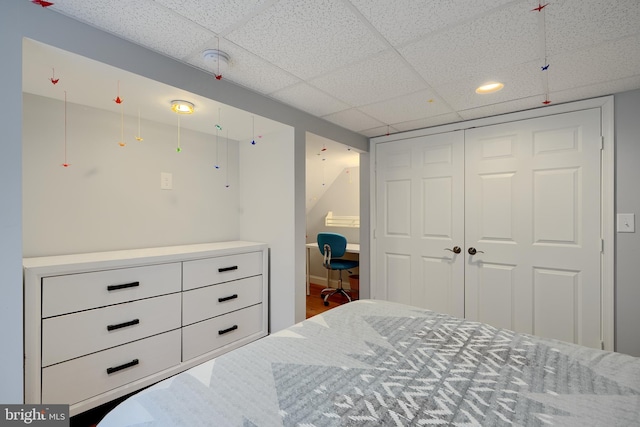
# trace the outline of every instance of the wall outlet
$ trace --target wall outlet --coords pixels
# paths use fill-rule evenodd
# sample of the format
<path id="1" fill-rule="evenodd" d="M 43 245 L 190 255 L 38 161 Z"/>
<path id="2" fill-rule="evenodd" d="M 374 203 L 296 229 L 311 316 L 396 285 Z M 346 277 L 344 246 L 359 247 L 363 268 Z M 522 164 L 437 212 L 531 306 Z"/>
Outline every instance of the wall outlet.
<path id="1" fill-rule="evenodd" d="M 173 188 L 172 181 L 172 174 L 170 173 L 165 172 L 161 172 L 161 179 L 160 188 L 166 190 L 170 190 Z"/>

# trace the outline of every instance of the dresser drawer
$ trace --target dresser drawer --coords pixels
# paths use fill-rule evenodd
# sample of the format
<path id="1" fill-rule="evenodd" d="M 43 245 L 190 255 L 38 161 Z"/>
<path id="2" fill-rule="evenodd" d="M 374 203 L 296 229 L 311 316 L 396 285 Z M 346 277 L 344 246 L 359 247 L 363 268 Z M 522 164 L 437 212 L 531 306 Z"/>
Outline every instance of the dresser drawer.
<path id="1" fill-rule="evenodd" d="M 42 365 L 46 366 L 144 338 L 181 327 L 181 297 L 180 292 L 168 295 L 141 300 L 45 319 L 42 325 Z"/>
<path id="2" fill-rule="evenodd" d="M 73 404 L 97 395 L 179 364 L 180 360 L 180 331 L 176 330 L 86 356 L 42 369 L 42 403 L 64 403 Z M 108 374 L 107 369 L 115 371 Z"/>
<path id="3" fill-rule="evenodd" d="M 224 256 L 184 262 L 183 269 L 183 290 L 191 289 L 262 274 L 262 267 L 263 252 L 251 252 L 241 254 Z"/>
<path id="4" fill-rule="evenodd" d="M 50 277 L 43 277 L 42 282 L 42 317 L 47 317 L 69 313 L 124 302 L 181 291 L 181 263 L 172 263 L 140 267 L 136 267 Z"/>
<path id="5" fill-rule="evenodd" d="M 187 291 L 183 293 L 182 306 L 183 315 L 182 319 L 183 325 L 187 325 L 234 311 L 262 302 L 263 280 L 263 275 L 248 278 L 200 288 Z"/>
<path id="6" fill-rule="evenodd" d="M 251 335 L 259 333 L 263 327 L 262 323 L 263 305 L 259 304 L 221 316 L 188 326 L 182 329 L 183 337 L 183 362 L 203 354 L 209 352 L 236 341 Z"/>

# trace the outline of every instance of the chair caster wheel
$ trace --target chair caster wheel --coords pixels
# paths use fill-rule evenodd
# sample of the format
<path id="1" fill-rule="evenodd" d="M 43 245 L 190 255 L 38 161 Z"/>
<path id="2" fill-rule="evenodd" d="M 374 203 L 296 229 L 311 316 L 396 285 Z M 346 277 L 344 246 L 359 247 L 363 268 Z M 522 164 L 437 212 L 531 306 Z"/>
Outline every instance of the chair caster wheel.
<path id="1" fill-rule="evenodd" d="M 324 306 L 329 306 L 329 302 L 327 301 L 325 301 L 324 304 Z"/>

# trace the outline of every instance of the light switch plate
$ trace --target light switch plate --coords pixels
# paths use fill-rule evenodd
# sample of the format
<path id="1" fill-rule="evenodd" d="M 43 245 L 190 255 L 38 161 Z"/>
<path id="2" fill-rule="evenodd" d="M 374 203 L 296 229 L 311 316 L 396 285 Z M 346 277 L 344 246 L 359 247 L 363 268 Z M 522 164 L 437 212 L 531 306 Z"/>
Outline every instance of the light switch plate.
<path id="1" fill-rule="evenodd" d="M 170 173 L 165 172 L 161 172 L 161 180 L 160 187 L 161 189 L 170 190 L 172 189 L 172 174 Z"/>
<path id="2" fill-rule="evenodd" d="M 617 232 L 626 233 L 635 233 L 635 214 L 617 214 Z"/>

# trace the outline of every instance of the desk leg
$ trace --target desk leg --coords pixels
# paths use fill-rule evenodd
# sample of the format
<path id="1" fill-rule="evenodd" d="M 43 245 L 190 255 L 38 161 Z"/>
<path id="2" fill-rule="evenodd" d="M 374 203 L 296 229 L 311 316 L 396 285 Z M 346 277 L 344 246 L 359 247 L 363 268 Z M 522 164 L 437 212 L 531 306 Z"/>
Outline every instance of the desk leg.
<path id="1" fill-rule="evenodd" d="M 307 296 L 310 295 L 310 264 L 311 252 L 310 248 L 306 247 L 307 252 L 306 273 L 306 292 Z"/>

